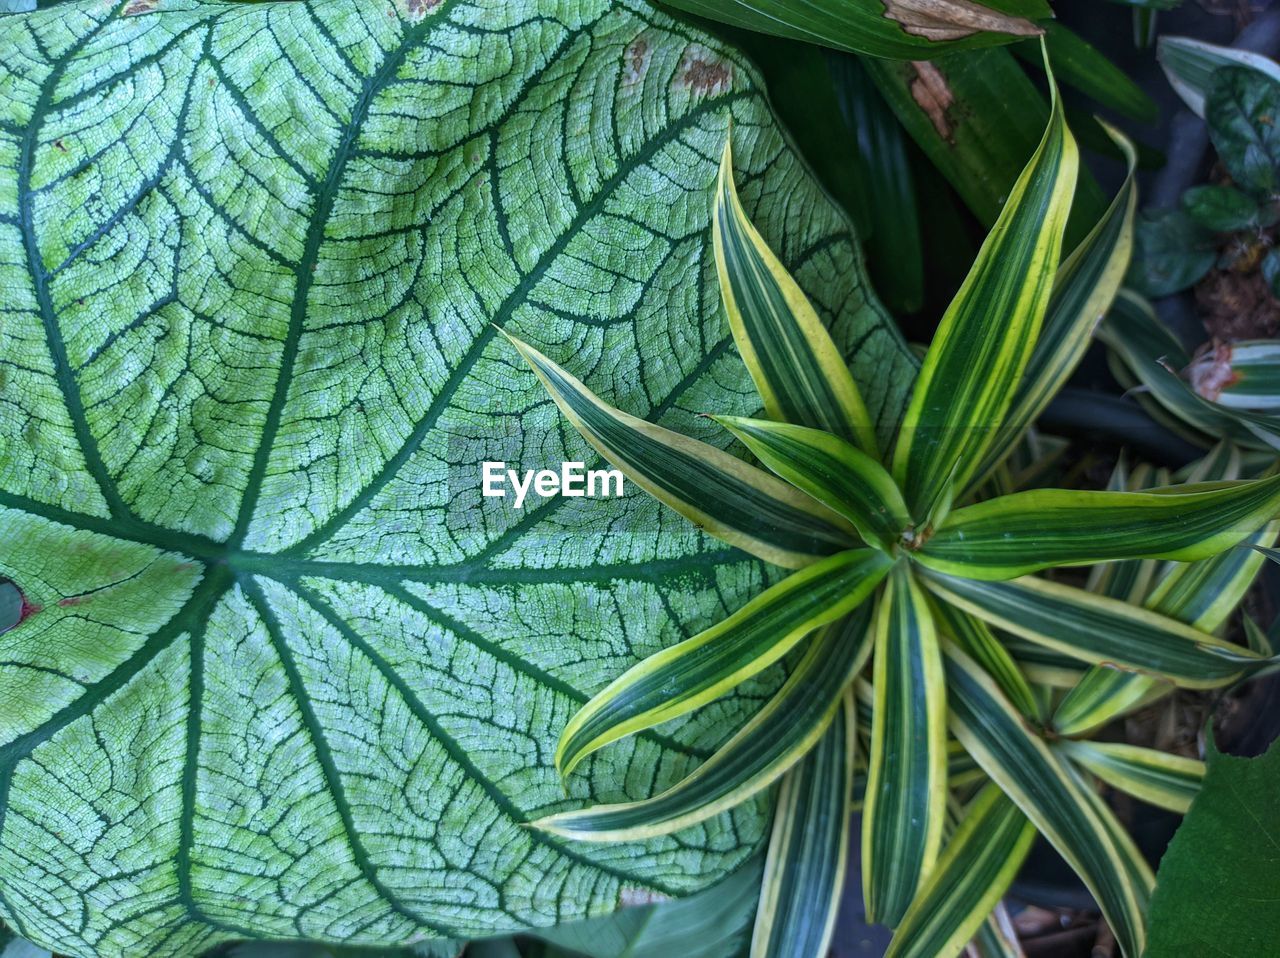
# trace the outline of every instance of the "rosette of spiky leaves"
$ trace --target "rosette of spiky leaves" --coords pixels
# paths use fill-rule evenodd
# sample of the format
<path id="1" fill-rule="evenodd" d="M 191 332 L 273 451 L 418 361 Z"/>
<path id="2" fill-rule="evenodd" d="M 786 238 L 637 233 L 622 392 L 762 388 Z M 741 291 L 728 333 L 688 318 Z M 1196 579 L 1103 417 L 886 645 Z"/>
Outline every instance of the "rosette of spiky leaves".
<path id="1" fill-rule="evenodd" d="M 1131 755 L 1055 748 L 1038 732 L 1041 700 L 991 626 L 1006 628 L 1053 654 L 1197 688 L 1228 684 L 1269 664 L 1269 658 L 1159 612 L 1034 575 L 1044 569 L 1115 562 L 1207 559 L 1253 536 L 1280 511 L 1280 478 L 1139 492 L 1036 489 L 973 502 L 975 491 L 1017 444 L 1022 432 L 1069 374 L 1119 284 L 1129 252 L 1133 203 L 1130 181 L 1082 247 L 1058 267 L 1077 166 L 1076 149 L 1056 98 L 1050 123 L 925 357 L 893 446 L 882 450 L 855 379 L 807 298 L 748 219 L 735 191 L 731 148 L 726 144 L 716 193 L 713 234 L 722 295 L 736 344 L 770 418 L 713 417 L 757 459 L 759 466 L 615 410 L 533 345 L 513 340 L 566 417 L 593 446 L 636 484 L 713 535 L 794 572 L 719 624 L 636 665 L 594 696 L 565 727 L 555 760 L 566 776 L 591 753 L 628 734 L 686 714 L 790 655 L 789 679 L 752 720 L 688 777 L 647 801 L 566 811 L 535 826 L 586 842 L 644 837 L 688 827 L 782 780 L 753 945 L 754 955 L 818 956 L 825 952 L 843 874 L 850 795 L 862 788 L 864 889 L 870 918 L 897 927 L 894 955 L 954 954 L 979 928 L 1011 879 L 1034 827 L 1049 839 L 1092 890 L 1128 956 L 1140 955 L 1151 872 L 1081 771 L 1142 763 Z M 981 793 L 963 812 L 947 846 L 951 735 L 999 789 Z M 864 737 L 847 691 L 871 659 L 870 734 Z"/>

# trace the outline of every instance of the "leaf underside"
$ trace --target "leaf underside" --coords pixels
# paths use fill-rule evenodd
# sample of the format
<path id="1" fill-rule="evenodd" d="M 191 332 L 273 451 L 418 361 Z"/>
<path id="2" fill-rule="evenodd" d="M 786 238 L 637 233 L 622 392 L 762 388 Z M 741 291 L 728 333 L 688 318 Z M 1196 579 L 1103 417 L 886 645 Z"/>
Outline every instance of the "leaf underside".
<path id="1" fill-rule="evenodd" d="M 321 939 L 375 944 L 513 929 L 611 911 L 627 896 L 692 891 L 740 865 L 767 828 L 758 803 L 647 844 L 583 847 L 522 827 L 523 821 L 588 802 L 642 799 L 683 776 L 778 683 L 773 673 L 680 724 L 621 743 L 583 768 L 567 800 L 551 762 L 557 732 L 590 695 L 635 661 L 707 626 L 763 587 L 773 572 L 705 537 L 638 492 L 618 501 L 481 499 L 479 461 L 502 460 L 518 470 L 596 457 L 569 431 L 494 325 L 563 356 L 609 402 L 724 445 L 700 410 L 753 415 L 750 384 L 718 311 L 708 225 L 716 161 L 732 115 L 740 166 L 752 175 L 742 201 L 834 333 L 886 438 L 913 364 L 864 284 L 848 225 L 808 178 L 772 121 L 749 67 L 708 39 L 636 2 L 571 4 L 560 17 L 532 0 L 231 5 L 184 0 L 113 5 L 88 0 L 0 18 L 0 407 L 0 572 L 23 592 L 23 620 L 0 638 L 0 918 L 30 939 L 76 954 L 193 954 L 228 938 Z"/>

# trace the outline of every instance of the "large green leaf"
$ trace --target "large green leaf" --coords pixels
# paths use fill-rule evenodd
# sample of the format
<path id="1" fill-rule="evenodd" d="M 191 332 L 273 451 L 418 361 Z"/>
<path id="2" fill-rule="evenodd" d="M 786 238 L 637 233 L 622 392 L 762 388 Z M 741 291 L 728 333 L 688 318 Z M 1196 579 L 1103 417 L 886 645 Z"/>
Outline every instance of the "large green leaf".
<path id="1" fill-rule="evenodd" d="M 1222 754 L 1209 744 L 1204 785 L 1161 862 L 1158 885 L 1150 906 L 1151 936 L 1146 958 L 1177 958 L 1198 952 L 1228 958 L 1252 958 L 1270 953 L 1280 938 L 1280 910 L 1274 906 L 1280 898 L 1280 822 L 1276 815 L 1276 797 L 1280 792 L 1280 745 L 1273 744 L 1265 755 L 1251 760 Z"/>
<path id="2" fill-rule="evenodd" d="M 581 847 L 521 826 L 526 820 L 589 802 L 644 798 L 682 777 L 757 706 L 776 675 L 679 726 L 617 745 L 575 777 L 567 800 L 551 760 L 559 728 L 589 696 L 634 662 L 717 621 L 768 583 L 762 565 L 707 539 L 644 495 L 512 502 L 481 497 L 480 460 L 533 468 L 592 457 L 493 323 L 563 356 L 608 402 L 696 436 L 724 436 L 695 411 L 755 412 L 750 383 L 719 312 L 708 228 L 717 160 L 731 115 L 742 131 L 743 203 L 844 349 L 874 414 L 894 419 L 913 364 L 863 283 L 848 224 L 806 175 L 773 123 L 751 69 L 728 50 L 639 3 L 432 2 L 227 4 L 174 0 L 143 16 L 97 0 L 0 18 L 0 403 L 0 572 L 23 591 L 22 623 L 0 636 L 0 917 L 29 938 L 77 954 L 191 954 L 230 937 L 317 938 L 370 944 L 516 928 L 612 911 L 621 898 L 691 891 L 737 868 L 767 829 L 758 803 L 650 844 Z"/>

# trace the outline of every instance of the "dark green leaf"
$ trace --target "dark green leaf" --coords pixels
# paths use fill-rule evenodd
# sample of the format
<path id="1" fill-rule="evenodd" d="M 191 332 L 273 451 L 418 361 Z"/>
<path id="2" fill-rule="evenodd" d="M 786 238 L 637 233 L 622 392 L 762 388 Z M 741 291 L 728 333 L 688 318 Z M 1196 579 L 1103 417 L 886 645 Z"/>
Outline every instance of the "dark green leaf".
<path id="1" fill-rule="evenodd" d="M 1136 224 L 1134 256 L 1127 283 L 1146 296 L 1159 297 L 1178 292 L 1191 286 L 1212 268 L 1217 258 L 1216 242 L 1213 234 L 1198 224 L 1182 209 L 1146 211 L 1139 215 Z"/>
<path id="2" fill-rule="evenodd" d="M 1209 95 L 1206 101 L 1206 116 L 1211 138 L 1221 161 L 1237 184 L 1243 189 L 1262 199 L 1272 198 L 1280 187 L 1280 100 L 1280 82 L 1248 67 L 1228 66 L 1215 71 Z"/>
<path id="3" fill-rule="evenodd" d="M 1157 104 L 1129 76 L 1092 45 L 1056 21 L 1047 21 L 1040 25 L 1044 31 L 1044 41 L 1055 76 L 1061 85 L 1078 90 L 1102 106 L 1135 120 L 1146 123 L 1154 121 L 1158 115 Z M 1035 67 L 1040 67 L 1043 62 L 1039 42 L 1025 41 L 1010 47 L 1017 55 Z"/>
<path id="4" fill-rule="evenodd" d="M 1181 201 L 1184 210 L 1197 225 L 1216 232 L 1228 232 L 1245 229 L 1258 224 L 1261 213 L 1258 203 L 1250 196 L 1231 186 L 1211 184 L 1192 188 L 1184 194 Z"/>
<path id="5" fill-rule="evenodd" d="M 1161 862 L 1156 891 L 1150 906 L 1150 939 L 1145 958 L 1183 958 L 1202 954 L 1225 958 L 1258 958 L 1273 954 L 1280 937 L 1280 820 L 1276 799 L 1280 794 L 1280 743 L 1274 744 L 1264 756 L 1250 760 L 1218 753 L 1211 740 L 1207 748 L 1207 770 L 1198 796 Z"/>

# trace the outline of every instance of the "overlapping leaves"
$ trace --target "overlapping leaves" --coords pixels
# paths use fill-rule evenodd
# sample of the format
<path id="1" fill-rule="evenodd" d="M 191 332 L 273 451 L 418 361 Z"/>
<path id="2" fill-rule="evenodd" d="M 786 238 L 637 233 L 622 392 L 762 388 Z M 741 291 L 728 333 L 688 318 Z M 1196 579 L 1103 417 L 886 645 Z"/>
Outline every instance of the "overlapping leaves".
<path id="1" fill-rule="evenodd" d="M 869 915 L 902 929 L 903 954 L 934 944 L 954 949 L 972 935 L 1013 874 L 1008 862 L 1026 848 L 1026 820 L 1049 838 L 1093 890 L 1128 956 L 1140 955 L 1152 875 L 1128 837 L 1086 783 L 1081 767 L 1131 791 L 1178 808 L 1195 789 L 1195 769 L 1148 754 L 1077 743 L 1056 752 L 1027 723 L 1040 704 L 987 625 L 995 625 L 1060 655 L 1194 686 L 1223 685 L 1271 664 L 1269 655 L 1229 644 L 1175 618 L 1027 574 L 1050 567 L 1156 559 L 1202 560 L 1249 540 L 1280 513 L 1280 480 L 1205 483 L 1148 492 L 1029 492 L 966 505 L 977 483 L 998 469 L 1031 414 L 1014 405 L 1022 395 L 1034 411 L 1070 373 L 1093 324 L 1117 291 L 1128 249 L 1133 198 L 1128 185 L 1055 286 L 1062 237 L 1075 179 L 1075 147 L 1055 100 L 1054 117 L 926 356 L 894 445 L 877 445 L 843 368 L 832 373 L 827 335 L 735 201 L 728 145 L 724 152 L 715 222 L 717 262 L 730 327 L 771 420 L 714 416 L 779 478 L 851 525 L 869 548 L 845 548 L 806 566 L 716 627 L 648 659 L 604 690 L 567 725 L 560 747 L 571 758 L 701 704 L 810 639 L 794 673 L 827 700 L 804 714 L 812 732 L 779 737 L 774 715 L 801 716 L 790 686 L 699 772 L 671 791 L 682 803 L 702 800 L 715 809 L 757 793 L 789 762 L 799 764 L 783 780 L 770 859 L 790 863 L 797 837 L 842 849 L 811 797 L 836 794 L 858 760 L 853 750 L 832 748 L 840 683 L 812 684 L 816 655 L 831 656 L 832 673 L 844 682 L 872 645 L 874 661 L 864 796 L 863 883 Z M 824 869 L 782 866 L 767 873 L 755 948 L 759 955 L 821 955 L 820 921 L 794 922 L 796 902 L 809 901 L 820 916 L 837 884 Z M 590 841 L 677 828 L 697 818 L 658 801 L 569 813 L 538 824 Z M 972 822 L 939 859 L 947 815 L 948 714 L 951 731 L 1009 799 L 986 794 L 971 810 Z M 652 427 L 637 423 L 601 451 L 622 469 L 647 478 L 667 471 L 676 447 L 702 463 L 685 437 L 667 436 L 655 444 Z M 520 345 L 562 409 L 600 402 L 544 355 Z M 830 635 L 852 623 L 866 636 L 835 655 Z M 662 500 L 688 515 L 693 494 L 672 493 L 668 476 Z M 826 588 L 839 569 L 853 578 Z M 1046 315 L 1052 316 L 1051 335 L 1040 336 Z M 874 593 L 874 612 L 857 616 Z M 1012 408 L 1021 421 L 1005 429 Z"/>

